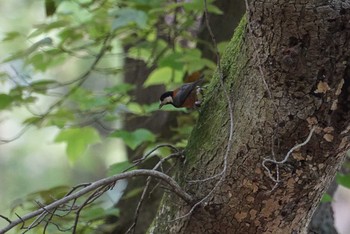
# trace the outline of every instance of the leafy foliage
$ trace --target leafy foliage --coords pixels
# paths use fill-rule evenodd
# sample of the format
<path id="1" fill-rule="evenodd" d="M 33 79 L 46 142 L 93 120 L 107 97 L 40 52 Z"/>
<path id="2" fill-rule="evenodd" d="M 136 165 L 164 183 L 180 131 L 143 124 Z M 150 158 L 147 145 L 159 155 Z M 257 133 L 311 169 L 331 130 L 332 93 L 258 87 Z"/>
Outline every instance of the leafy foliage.
<path id="1" fill-rule="evenodd" d="M 136 149 L 141 143 L 146 142 L 154 142 L 155 140 L 156 139 L 154 134 L 148 130 L 146 129 L 138 129 L 132 132 L 131 132 L 123 130 L 118 130 L 111 134 L 112 137 L 118 137 L 122 138 L 126 145 L 127 145 L 132 149 Z"/>
<path id="2" fill-rule="evenodd" d="M 201 52 L 193 46 L 197 41 L 189 32 L 203 12 L 204 7 L 202 1 L 168 3 L 164 0 L 160 1 L 83 1 L 45 0 L 46 15 L 52 17 L 45 22 L 36 25 L 34 30 L 26 36 L 36 41 L 27 48 L 18 50 L 4 60 L 5 63 L 17 60 L 25 61 L 26 66 L 38 74 L 42 72 L 43 78 L 22 77 L 21 71 L 17 71 L 19 82 L 12 86 L 8 93 L 1 93 L 0 109 L 9 109 L 15 106 L 34 105 L 50 97 L 52 92 L 63 91 L 63 95 L 57 98 L 57 102 L 47 107 L 48 112 L 27 118 L 24 123 L 44 127 L 53 125 L 59 128 L 65 128 L 57 138 L 56 142 L 67 142 L 67 154 L 73 163 L 85 150 L 88 146 L 97 142 L 97 133 L 90 134 L 89 139 L 82 137 L 85 132 L 79 132 L 78 128 L 66 129 L 72 124 L 77 126 L 83 117 L 87 117 L 86 122 L 99 122 L 103 123 L 117 120 L 112 117 L 118 109 L 118 114 L 131 113 L 139 116 L 152 114 L 157 108 L 155 103 L 151 105 L 139 105 L 129 93 L 133 87 L 116 78 L 122 71 L 122 63 L 118 69 L 106 59 L 109 55 L 116 58 L 120 57 L 121 46 L 127 49 L 125 55 L 131 58 L 142 60 L 155 68 L 144 83 L 144 87 L 161 84 L 181 83 L 184 75 L 202 69 L 215 67 L 214 63 L 201 57 Z M 113 135 L 122 138 L 128 146 L 134 149 L 142 143 L 155 141 L 155 136 L 145 130 L 141 130 L 136 132 L 130 133 L 119 131 Z M 60 66 L 66 67 L 69 60 L 77 61 L 82 60 L 88 61 L 84 72 L 74 78 L 62 78 L 72 74 L 63 72 L 60 76 L 47 78 L 52 69 L 61 69 Z M 23 36 L 21 32 L 11 31 L 3 38 L 3 42 L 7 42 Z M 102 74 L 104 81 L 113 84 L 95 88 L 85 84 L 102 81 L 97 81 Z M 214 5 L 209 4 L 209 12 L 222 13 Z M 181 41 L 186 40 L 189 46 L 182 46 Z M 79 136 L 81 140 L 72 140 Z"/>
<path id="3" fill-rule="evenodd" d="M 347 188 L 350 188 L 350 175 L 346 175 L 338 173 L 336 176 L 336 180 L 337 184 L 341 185 Z"/>
<path id="4" fill-rule="evenodd" d="M 75 128 L 65 129 L 60 132 L 55 138 L 55 142 L 66 142 L 67 146 L 67 154 L 71 162 L 74 162 L 85 151 L 88 145 L 93 144 L 100 141 L 99 135 L 98 134 L 94 128 L 86 127 L 84 128 Z"/>
<path id="5" fill-rule="evenodd" d="M 111 137 L 121 139 L 129 148 L 134 150 L 141 146 L 151 146 L 160 141 L 156 134 L 147 129 L 138 129 L 132 132 L 120 129 L 121 121 L 127 113 L 130 118 L 141 116 L 152 116 L 158 109 L 158 97 L 154 97 L 154 102 L 146 105 L 138 102 L 132 92 L 137 88 L 143 88 L 161 84 L 170 89 L 183 82 L 183 77 L 195 71 L 216 68 L 214 63 L 202 57 L 201 51 L 196 48 L 196 30 L 204 9 L 204 3 L 200 0 L 171 2 L 164 0 L 81 0 L 74 1 L 57 0 L 44 0 L 43 5 L 47 18 L 44 22 L 34 25 L 30 32 L 8 31 L 2 39 L 2 43 L 13 44 L 14 49 L 10 55 L 3 59 L 2 64 L 11 65 L 20 62 L 24 67 L 14 67 L 12 72 L 1 73 L 1 81 L 7 83 L 7 87 L 0 92 L 0 110 L 10 112 L 15 109 L 26 109 L 28 113 L 22 118 L 23 126 L 34 126 L 38 128 L 54 127 L 60 130 L 54 139 L 54 143 L 65 143 L 67 156 L 72 165 L 88 151 L 89 147 L 103 141 L 106 136 L 99 133 L 103 130 Z M 143 61 L 152 71 L 142 86 L 138 87 L 123 82 L 124 59 L 135 59 Z M 173 129 L 175 137 L 167 140 L 183 147 L 192 128 L 193 114 L 186 118 L 178 118 L 181 128 Z M 41 203 L 48 203 L 52 194 L 58 191 L 44 190 L 27 196 L 28 201 L 40 198 Z M 93 206 L 84 218 L 92 220 L 99 220 L 107 211 Z M 117 174 L 129 166 L 128 161 L 110 166 L 109 174 Z M 208 0 L 208 10 L 212 13 L 221 14 L 220 10 L 212 4 L 214 0 Z M 130 196 L 138 195 L 140 190 L 136 189 Z M 117 209 L 110 212 L 118 215 Z"/>

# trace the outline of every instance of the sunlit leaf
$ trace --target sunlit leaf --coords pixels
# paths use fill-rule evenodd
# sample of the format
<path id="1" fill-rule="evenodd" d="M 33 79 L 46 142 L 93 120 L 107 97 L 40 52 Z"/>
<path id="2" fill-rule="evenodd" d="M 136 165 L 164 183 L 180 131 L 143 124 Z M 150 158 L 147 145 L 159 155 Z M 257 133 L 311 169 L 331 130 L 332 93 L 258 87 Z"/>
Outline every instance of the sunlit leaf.
<path id="1" fill-rule="evenodd" d="M 180 61 L 181 58 L 183 54 L 181 53 L 172 53 L 168 55 L 163 57 L 159 60 L 158 65 L 160 67 L 170 67 L 177 70 L 182 70 L 184 65 L 184 63 Z"/>
<path id="2" fill-rule="evenodd" d="M 41 52 L 37 53 L 33 54 L 35 55 L 29 57 L 26 62 L 29 64 L 33 65 L 36 70 L 41 71 L 45 71 L 47 69 L 48 63 L 49 61 L 47 56 L 45 56 L 45 54 Z"/>
<path id="3" fill-rule="evenodd" d="M 17 37 L 21 37 L 22 35 L 21 33 L 14 31 L 10 31 L 12 32 L 8 32 L 4 35 L 6 36 L 1 40 L 5 42 L 5 41 L 9 41 L 19 38 Z"/>
<path id="4" fill-rule="evenodd" d="M 41 122 L 39 121 L 43 119 L 41 117 L 33 116 L 35 117 L 30 117 L 26 119 L 21 123 L 26 124 L 30 124 L 34 125 L 36 123 Z"/>
<path id="5" fill-rule="evenodd" d="M 122 138 L 126 145 L 127 145 L 132 149 L 134 150 L 135 149 L 141 144 L 145 142 L 154 142 L 156 138 L 154 134 L 148 130 L 146 129 L 138 129 L 132 132 L 131 132 L 124 130 L 117 130 L 109 136 L 114 137 Z"/>
<path id="6" fill-rule="evenodd" d="M 78 105 L 80 109 L 89 111 L 94 110 L 101 108 L 104 108 L 110 104 L 110 98 L 106 95 L 97 96 L 90 90 L 89 90 L 82 88 L 78 88 L 73 95 L 71 95 L 72 100 Z"/>
<path id="7" fill-rule="evenodd" d="M 127 106 L 128 110 L 133 113 L 136 114 L 140 115 L 140 114 L 144 113 L 144 111 L 141 105 L 141 104 L 134 102 L 130 102 L 132 103 L 128 103 Z"/>
<path id="8" fill-rule="evenodd" d="M 37 92 L 41 93 L 45 93 L 49 87 L 51 87 L 53 85 L 57 85 L 58 83 L 54 80 L 37 80 L 39 81 L 34 81 L 30 84 L 31 88 Z"/>
<path id="9" fill-rule="evenodd" d="M 59 20 L 57 21 L 53 21 L 49 23 L 46 23 L 35 25 L 35 30 L 32 31 L 28 36 L 28 38 L 32 38 L 37 36 L 42 35 L 54 29 L 62 28 L 67 26 L 69 23 L 69 21 L 63 20 Z"/>
<path id="10" fill-rule="evenodd" d="M 123 84 L 119 84 L 111 87 L 106 88 L 107 91 L 113 93 L 125 94 L 126 93 L 134 89 L 135 87 L 136 86 L 131 84 L 125 83 L 121 83 Z"/>
<path id="11" fill-rule="evenodd" d="M 184 4 L 183 5 L 184 9 L 188 11 L 203 11 L 205 10 L 205 6 L 204 1 L 200 0 L 191 0 L 193 1 L 189 1 Z M 210 13 L 218 14 L 222 14 L 223 13 L 219 8 L 212 4 L 213 0 L 207 0 L 207 11 Z"/>
<path id="12" fill-rule="evenodd" d="M 14 61 L 15 60 L 24 58 L 26 53 L 25 54 L 25 50 L 21 50 L 19 51 L 18 51 L 12 54 L 6 58 L 1 62 L 5 63 L 10 61 Z"/>
<path id="13" fill-rule="evenodd" d="M 118 10 L 114 13 L 116 17 L 113 21 L 112 24 L 112 30 L 115 30 L 125 26 L 127 26 L 133 23 L 135 23 L 138 27 L 142 29 L 146 28 L 148 19 L 147 14 L 143 11 L 138 10 L 131 8 L 123 8 Z"/>
<path id="14" fill-rule="evenodd" d="M 13 101 L 13 97 L 10 96 L 6 94 L 0 94 L 0 110 L 3 109 L 5 109 L 10 106 Z"/>
<path id="15" fill-rule="evenodd" d="M 130 167 L 132 164 L 130 162 L 126 161 L 123 162 L 115 163 L 110 166 L 109 166 L 108 170 L 107 175 L 110 176 L 118 174 L 122 172 L 126 169 Z"/>
<path id="16" fill-rule="evenodd" d="M 93 128 L 89 127 L 86 127 L 82 128 L 75 128 L 65 129 L 60 132 L 55 138 L 55 142 L 65 142 L 67 145 L 66 151 L 68 156 L 69 160 L 73 163 L 85 152 L 89 145 L 99 142 L 100 142 L 100 137 L 96 130 Z"/>
<path id="17" fill-rule="evenodd" d="M 60 128 L 63 128 L 67 123 L 68 122 L 73 122 L 74 120 L 74 114 L 70 111 L 66 109 L 60 108 L 54 113 L 49 114 L 46 119 L 47 123 L 48 126 L 52 126 L 50 125 L 56 126 Z"/>
<path id="18" fill-rule="evenodd" d="M 27 49 L 18 51 L 4 59 L 3 62 L 7 62 L 19 59 L 25 58 L 40 48 L 40 47 L 50 45 L 52 44 L 52 39 L 48 37 L 46 37 L 33 44 Z"/>
<path id="19" fill-rule="evenodd" d="M 169 67 L 160 67 L 162 68 L 155 69 L 148 77 L 144 84 L 145 88 L 146 87 L 153 85 L 159 85 L 168 83 L 171 81 L 175 82 L 176 83 L 180 83 L 182 80 L 183 75 L 184 75 L 182 71 L 175 70 Z"/>

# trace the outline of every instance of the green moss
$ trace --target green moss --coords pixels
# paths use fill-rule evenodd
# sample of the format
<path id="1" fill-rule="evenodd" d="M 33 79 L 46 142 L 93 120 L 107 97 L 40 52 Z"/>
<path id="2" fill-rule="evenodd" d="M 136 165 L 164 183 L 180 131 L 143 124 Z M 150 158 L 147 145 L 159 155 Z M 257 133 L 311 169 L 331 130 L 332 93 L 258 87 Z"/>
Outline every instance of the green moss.
<path id="1" fill-rule="evenodd" d="M 223 94 L 222 88 L 220 84 L 219 76 L 218 72 L 216 72 L 206 92 L 205 98 L 198 121 L 192 132 L 185 152 L 187 169 L 183 165 L 179 165 L 180 169 L 178 171 L 176 180 L 183 186 L 186 184 L 186 169 L 188 173 L 191 166 L 194 167 L 194 161 L 203 153 L 207 153 L 214 149 L 219 142 L 227 140 L 228 129 L 224 132 L 221 131 L 223 125 L 229 123 L 228 103 L 226 98 Z M 236 86 L 233 84 L 240 78 L 240 71 L 245 64 L 247 60 L 243 46 L 243 41 L 246 25 L 246 17 L 243 17 L 239 25 L 236 29 L 233 37 L 228 45 L 224 54 L 221 59 L 221 63 L 224 76 L 225 88 L 234 93 Z M 175 211 L 178 210 L 171 207 L 176 203 L 169 203 L 170 197 L 172 195 L 164 195 L 159 209 L 167 209 L 166 213 L 167 217 L 176 217 Z M 167 230 L 167 222 L 163 222 L 166 218 L 162 217 L 158 210 L 158 216 L 154 220 L 148 233 L 153 233 L 155 225 L 157 232 Z"/>
<path id="2" fill-rule="evenodd" d="M 223 93 L 218 72 L 216 72 L 210 83 L 208 88 L 206 91 L 205 100 L 201 109 L 201 113 L 197 123 L 191 134 L 188 145 L 187 144 L 186 155 L 187 162 L 190 166 L 193 160 L 197 158 L 200 152 L 205 152 L 211 150 L 213 146 L 221 137 L 215 134 L 222 134 L 224 138 L 228 134 L 216 130 L 221 128 L 223 123 L 227 122 L 229 117 L 226 98 Z M 247 22 L 245 15 L 236 29 L 233 37 L 227 47 L 221 59 L 221 64 L 224 77 L 225 87 L 230 89 L 229 92 L 234 92 L 236 82 L 239 78 L 239 73 L 246 60 L 245 54 L 242 50 L 243 46 L 243 38 Z"/>

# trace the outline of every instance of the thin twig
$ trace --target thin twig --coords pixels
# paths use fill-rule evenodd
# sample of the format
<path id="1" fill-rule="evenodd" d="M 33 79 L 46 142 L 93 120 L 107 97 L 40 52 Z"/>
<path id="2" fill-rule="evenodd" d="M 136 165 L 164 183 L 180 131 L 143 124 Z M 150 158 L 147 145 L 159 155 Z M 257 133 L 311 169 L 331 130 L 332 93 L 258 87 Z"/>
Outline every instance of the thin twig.
<path id="1" fill-rule="evenodd" d="M 275 186 L 280 182 L 279 177 L 279 173 L 275 179 L 273 176 L 270 169 L 266 166 L 266 163 L 269 162 L 277 165 L 278 164 L 280 165 L 286 163 L 292 153 L 297 149 L 307 144 L 310 140 L 315 130 L 315 125 L 310 131 L 309 135 L 308 136 L 305 141 L 292 147 L 285 156 L 283 160 L 279 161 L 278 161 L 274 159 L 269 159 L 265 158 L 262 163 L 262 165 L 267 172 L 271 180 L 275 182 Z"/>
<path id="2" fill-rule="evenodd" d="M 11 224 L 12 221 L 8 218 L 6 216 L 0 215 L 0 219 L 1 218 L 7 221 L 7 222 Z"/>
<path id="3" fill-rule="evenodd" d="M 129 167 L 122 172 L 124 172 L 128 171 L 133 168 L 134 168 L 145 161 L 151 154 L 160 148 L 167 147 L 171 149 L 177 153 L 177 154 L 182 155 L 182 152 L 178 149 L 172 145 L 170 144 L 161 144 L 157 146 L 150 151 L 139 159 L 133 160 L 134 164 Z"/>
<path id="4" fill-rule="evenodd" d="M 264 71 L 262 67 L 262 62 L 258 54 L 256 56 L 258 64 L 258 68 L 260 73 L 260 78 L 262 81 L 264 85 L 275 111 L 277 118 L 278 122 L 280 122 L 280 116 L 277 105 L 275 104 L 273 100 L 272 93 L 266 80 L 265 77 Z M 251 26 L 250 13 L 250 9 L 248 1 L 249 0 L 245 0 L 246 10 L 247 23 L 248 29 L 251 35 L 254 35 L 253 30 Z M 274 144 L 274 135 L 278 135 L 278 131 L 279 125 L 280 124 L 276 123 L 274 128 L 274 132 L 272 138 L 271 155 L 272 153 L 273 160 L 277 160 L 275 159 Z M 279 166 L 280 165 L 276 164 L 276 181 L 273 182 L 276 182 L 275 186 L 273 187 L 271 191 L 273 191 L 277 186 L 279 179 Z M 256 53 L 258 52 L 258 48 L 254 40 L 252 40 L 252 43 L 255 54 Z"/>
<path id="5" fill-rule="evenodd" d="M 151 180 L 151 177 L 148 177 L 146 181 L 147 181 L 145 186 L 142 192 L 142 194 L 140 198 L 137 206 L 135 211 L 134 220 L 132 224 L 128 229 L 126 232 L 126 234 L 131 233 L 135 234 L 135 229 L 138 219 L 140 210 L 142 205 L 145 198 L 145 196 L 149 188 Z"/>
<path id="6" fill-rule="evenodd" d="M 106 191 L 108 191 L 105 189 L 110 187 L 108 185 L 108 184 L 94 191 L 83 203 L 77 211 L 76 214 L 75 221 L 74 221 L 72 234 L 75 234 L 77 230 L 78 223 L 81 211 L 83 210 L 83 208 L 89 204 L 94 201 L 98 198 Z"/>
<path id="7" fill-rule="evenodd" d="M 135 211 L 134 220 L 132 224 L 128 229 L 126 232 L 126 234 L 130 233 L 130 232 L 134 233 L 141 207 L 143 202 L 145 198 L 145 196 L 149 188 L 151 180 L 152 177 L 149 176 L 146 181 L 147 181 L 142 193 L 142 194 L 139 200 L 137 207 Z M 177 157 L 181 156 L 181 154 L 177 153 L 173 153 L 166 157 L 161 159 L 153 168 L 153 170 L 156 170 L 161 167 L 164 162 Z"/>

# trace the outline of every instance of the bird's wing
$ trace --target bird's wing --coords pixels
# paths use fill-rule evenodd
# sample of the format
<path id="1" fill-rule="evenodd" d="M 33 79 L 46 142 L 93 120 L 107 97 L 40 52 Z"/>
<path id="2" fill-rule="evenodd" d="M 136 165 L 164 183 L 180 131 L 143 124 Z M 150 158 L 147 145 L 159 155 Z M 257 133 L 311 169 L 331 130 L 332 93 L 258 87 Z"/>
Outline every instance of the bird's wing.
<path id="1" fill-rule="evenodd" d="M 173 100 L 174 106 L 179 107 L 183 105 L 185 101 L 193 90 L 194 90 L 196 86 L 200 84 L 204 79 L 200 79 L 196 81 L 191 83 L 185 84 L 178 89 L 174 91 L 174 96 Z"/>

